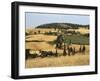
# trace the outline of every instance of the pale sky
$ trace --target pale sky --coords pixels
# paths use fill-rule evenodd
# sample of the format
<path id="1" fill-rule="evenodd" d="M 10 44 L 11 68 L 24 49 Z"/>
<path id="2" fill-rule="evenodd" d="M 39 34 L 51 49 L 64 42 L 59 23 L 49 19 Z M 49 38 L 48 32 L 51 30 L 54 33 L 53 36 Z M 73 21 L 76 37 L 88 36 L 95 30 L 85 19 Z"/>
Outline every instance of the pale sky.
<path id="1" fill-rule="evenodd" d="M 26 26 L 27 28 L 32 27 L 33 27 L 33 28 L 42 24 L 53 23 L 72 23 L 77 24 L 88 25 L 90 21 L 90 19 L 88 15 L 80 15 L 66 14 L 57 14 L 43 13 L 33 13 L 27 12 L 25 13 L 26 21 L 25 19 L 26 23 Z"/>

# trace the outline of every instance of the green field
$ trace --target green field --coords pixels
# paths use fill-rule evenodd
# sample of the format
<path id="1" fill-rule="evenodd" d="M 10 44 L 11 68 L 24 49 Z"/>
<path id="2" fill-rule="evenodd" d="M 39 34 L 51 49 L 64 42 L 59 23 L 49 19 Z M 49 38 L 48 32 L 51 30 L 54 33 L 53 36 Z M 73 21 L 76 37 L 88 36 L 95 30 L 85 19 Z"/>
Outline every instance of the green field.
<path id="1" fill-rule="evenodd" d="M 71 42 L 71 44 L 76 44 L 85 45 L 89 45 L 89 37 L 87 37 L 83 35 L 65 35 L 66 43 L 69 44 L 67 43 Z M 47 42 L 52 45 L 54 45 L 56 42 L 56 40 L 52 41 Z"/>
<path id="2" fill-rule="evenodd" d="M 66 35 L 65 37 L 68 43 L 70 40 L 72 44 L 78 44 L 85 45 L 89 45 L 89 37 L 88 37 L 81 35 L 70 35 L 72 36 Z"/>

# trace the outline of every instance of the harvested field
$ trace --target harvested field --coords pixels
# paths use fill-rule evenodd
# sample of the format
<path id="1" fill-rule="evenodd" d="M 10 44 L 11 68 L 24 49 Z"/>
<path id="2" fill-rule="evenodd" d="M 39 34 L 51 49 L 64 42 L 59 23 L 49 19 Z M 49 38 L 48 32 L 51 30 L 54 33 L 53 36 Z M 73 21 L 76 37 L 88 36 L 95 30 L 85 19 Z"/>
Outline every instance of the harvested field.
<path id="1" fill-rule="evenodd" d="M 36 34 L 38 35 L 32 35 L 26 36 L 26 41 L 33 41 L 34 42 L 35 40 L 42 41 L 46 41 L 44 42 L 48 41 L 52 41 L 56 39 L 58 37 L 56 36 L 51 36 L 40 34 Z"/>
<path id="2" fill-rule="evenodd" d="M 89 65 L 89 54 L 81 55 L 83 54 L 78 54 L 74 56 L 67 56 L 53 57 L 40 58 L 30 59 L 26 60 L 26 64 L 25 67 L 28 68 L 34 68 L 47 67 L 55 67 L 68 66 L 76 66 Z"/>

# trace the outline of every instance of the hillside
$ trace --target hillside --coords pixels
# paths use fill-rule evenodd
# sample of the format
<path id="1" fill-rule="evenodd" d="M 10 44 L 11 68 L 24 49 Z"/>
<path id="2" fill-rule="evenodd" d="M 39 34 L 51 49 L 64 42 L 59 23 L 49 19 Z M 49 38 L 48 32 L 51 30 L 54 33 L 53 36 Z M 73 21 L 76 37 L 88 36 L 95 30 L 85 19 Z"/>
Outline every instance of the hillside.
<path id="1" fill-rule="evenodd" d="M 80 27 L 84 27 L 89 29 L 89 25 L 82 25 L 78 24 L 66 23 L 51 23 L 47 24 L 43 24 L 36 27 L 37 28 L 57 28 L 61 29 L 59 28 L 66 29 L 78 29 Z"/>

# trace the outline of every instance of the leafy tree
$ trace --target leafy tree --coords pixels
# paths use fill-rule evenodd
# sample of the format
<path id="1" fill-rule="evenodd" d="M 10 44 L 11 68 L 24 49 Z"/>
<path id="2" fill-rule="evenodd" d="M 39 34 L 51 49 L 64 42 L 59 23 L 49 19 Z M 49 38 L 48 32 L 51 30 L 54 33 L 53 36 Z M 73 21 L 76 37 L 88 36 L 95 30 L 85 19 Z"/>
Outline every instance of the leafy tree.
<path id="1" fill-rule="evenodd" d="M 38 30 L 38 34 L 40 34 L 40 30 Z"/>
<path id="2" fill-rule="evenodd" d="M 64 42 L 64 46 L 63 55 L 64 57 L 67 53 L 66 52 L 66 46 Z"/>
<path id="3" fill-rule="evenodd" d="M 56 52 L 55 56 L 57 57 L 58 56 L 57 45 L 56 43 Z"/>
<path id="4" fill-rule="evenodd" d="M 64 57 L 67 53 L 66 52 L 66 48 L 67 40 L 64 36 L 64 44 L 63 55 Z"/>
<path id="5" fill-rule="evenodd" d="M 35 36 L 37 33 L 38 32 L 34 32 Z"/>
<path id="6" fill-rule="evenodd" d="M 56 39 L 57 47 L 60 48 L 61 48 L 63 43 L 64 39 L 62 34 L 61 33 L 58 37 L 57 35 L 57 41 Z"/>

